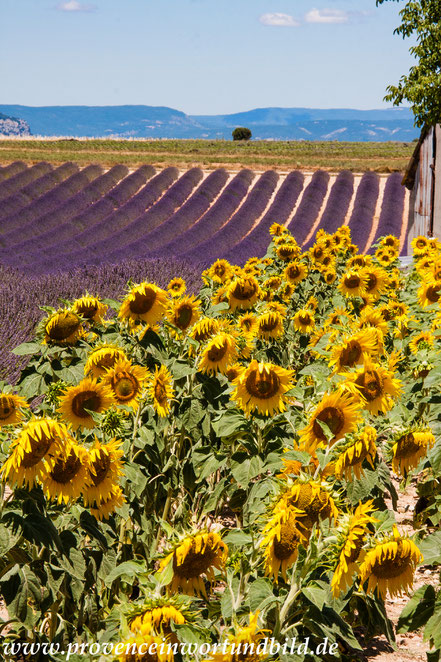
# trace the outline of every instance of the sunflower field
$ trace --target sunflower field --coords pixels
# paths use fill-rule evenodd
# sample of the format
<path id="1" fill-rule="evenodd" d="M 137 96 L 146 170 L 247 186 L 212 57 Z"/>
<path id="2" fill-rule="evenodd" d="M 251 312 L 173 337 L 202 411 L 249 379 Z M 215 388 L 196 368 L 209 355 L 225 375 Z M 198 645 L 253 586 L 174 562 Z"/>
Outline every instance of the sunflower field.
<path id="1" fill-rule="evenodd" d="M 165 290 L 153 282 L 128 283 L 122 300 L 102 299 L 89 292 L 57 309 L 47 307 L 33 339 L 13 351 L 28 361 L 15 385 L 0 383 L 0 593 L 9 616 L 1 626 L 4 659 L 142 662 L 238 662 L 360 659 L 367 641 L 381 634 L 394 643 L 396 633 L 423 629 L 430 662 L 441 659 L 441 590 L 429 582 L 413 588 L 417 566 L 437 566 L 441 561 L 441 367 L 438 360 L 441 343 L 441 245 L 436 239 L 415 238 L 413 265 L 405 272 L 398 268 L 399 241 L 392 234 L 378 241 L 374 255 L 360 255 L 345 226 L 331 235 L 319 230 L 314 244 L 304 253 L 285 227 L 274 222 L 267 254 L 238 267 L 220 258 L 202 273 L 203 288 L 190 294 L 178 273 Z M 395 518 L 403 488 L 415 483 L 419 498 L 414 511 L 412 536 L 400 529 Z M 395 629 L 387 615 L 385 599 L 410 595 Z"/>

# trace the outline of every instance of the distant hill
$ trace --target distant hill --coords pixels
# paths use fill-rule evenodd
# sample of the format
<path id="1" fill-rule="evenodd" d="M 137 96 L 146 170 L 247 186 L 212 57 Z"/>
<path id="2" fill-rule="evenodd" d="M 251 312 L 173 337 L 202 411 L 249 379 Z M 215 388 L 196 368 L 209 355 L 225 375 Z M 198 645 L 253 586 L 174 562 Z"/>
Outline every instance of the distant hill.
<path id="1" fill-rule="evenodd" d="M 168 107 L 137 106 L 68 106 L 32 107 L 16 105 L 0 105 L 0 112 L 19 117 L 29 125 L 34 135 L 48 136 L 146 138 L 184 138 L 231 139 L 231 130 L 237 126 L 247 126 L 252 130 L 253 139 L 282 140 L 398 141 L 410 142 L 421 133 L 413 126 L 413 116 L 409 108 L 396 108 L 380 110 L 285 108 L 262 108 L 228 115 L 192 116 Z"/>
<path id="2" fill-rule="evenodd" d="M 9 116 L 4 114 L 0 112 L 0 135 L 6 136 L 10 136 L 14 135 L 19 136 L 30 136 L 30 129 L 28 123 L 24 120 Z"/>

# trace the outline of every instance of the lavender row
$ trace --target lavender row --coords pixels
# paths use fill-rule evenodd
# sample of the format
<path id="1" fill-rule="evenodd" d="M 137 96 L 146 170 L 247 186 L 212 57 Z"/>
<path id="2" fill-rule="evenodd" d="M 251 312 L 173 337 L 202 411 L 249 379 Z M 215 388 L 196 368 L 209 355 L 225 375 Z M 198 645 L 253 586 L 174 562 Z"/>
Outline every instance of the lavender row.
<path id="1" fill-rule="evenodd" d="M 208 263 L 227 252 L 247 234 L 264 211 L 277 185 L 278 175 L 275 171 L 270 170 L 265 172 L 256 183 L 240 209 L 230 218 L 229 222 L 225 225 L 208 240 L 182 256 L 188 259 Z"/>
<path id="2" fill-rule="evenodd" d="M 304 246 L 304 250 L 309 249 L 313 244 L 315 240 L 315 235 L 318 229 L 322 229 L 331 234 L 344 224 L 345 219 L 354 191 L 354 177 L 352 172 L 346 170 L 339 173 L 332 187 L 326 206 L 315 233 Z"/>
<path id="3" fill-rule="evenodd" d="M 396 172 L 388 177 L 385 187 L 379 221 L 376 233 L 372 243 L 374 244 L 382 237 L 391 234 L 397 237 L 401 236 L 403 220 L 405 189 L 401 182 L 403 177 L 400 173 Z M 370 248 L 368 252 L 373 252 L 374 248 Z"/>
<path id="4" fill-rule="evenodd" d="M 27 169 L 27 165 L 21 161 L 17 161 L 5 166 L 0 168 L 0 183 L 15 175 Z"/>
<path id="5" fill-rule="evenodd" d="M 363 252 L 366 246 L 371 230 L 379 192 L 379 178 L 377 174 L 372 172 L 368 172 L 363 175 L 358 187 L 353 210 L 349 223 L 353 242 L 359 247 L 359 251 Z"/>
<path id="6" fill-rule="evenodd" d="M 76 251 L 80 249 L 99 242 L 117 235 L 122 229 L 127 227 L 148 209 L 152 207 L 164 194 L 169 188 L 173 186 L 179 175 L 178 168 L 170 167 L 164 170 L 147 182 L 139 192 L 125 204 L 100 223 L 94 224 L 75 237 L 71 250 Z M 66 248 L 66 254 L 71 252 Z"/>
<path id="7" fill-rule="evenodd" d="M 202 171 L 195 169 L 188 171 L 179 179 L 172 184 L 179 173 L 174 167 L 165 170 L 156 177 L 136 196 L 129 203 L 100 223 L 89 228 L 75 237 L 66 245 L 60 245 L 58 250 L 46 250 L 31 267 L 38 273 L 43 273 L 48 270 L 55 271 L 60 269 L 64 270 L 76 265 L 96 264 L 109 261 L 109 254 L 117 246 L 125 245 L 131 241 L 132 237 L 129 228 L 143 227 L 145 232 L 145 218 L 152 215 L 159 205 L 162 213 L 169 214 L 187 198 L 193 188 L 198 177 L 202 177 Z M 144 213 L 144 204 L 152 203 L 149 210 Z M 157 198 L 161 198 L 157 204 L 153 204 Z M 162 194 L 165 189 L 166 193 Z"/>
<path id="8" fill-rule="evenodd" d="M 49 230 L 36 238 L 32 246 L 21 258 L 21 264 L 33 264 L 43 257 L 51 257 L 54 253 L 58 253 L 59 247 L 86 229 L 92 230 L 94 226 L 108 218 L 114 211 L 115 200 L 124 200 L 124 198 L 130 197 L 130 193 L 137 190 L 145 182 L 147 177 L 155 172 L 150 166 L 144 166 L 124 179 L 105 196 L 82 212 L 58 226 L 54 237 L 53 230 Z"/>
<path id="9" fill-rule="evenodd" d="M 114 208 L 118 208 L 130 200 L 148 180 L 154 176 L 155 170 L 153 166 L 149 165 L 143 165 L 124 179 L 119 185 L 104 197 L 113 204 Z"/>
<path id="10" fill-rule="evenodd" d="M 17 193 L 2 201 L 0 213 L 0 220 L 4 219 L 18 212 L 50 191 L 55 186 L 79 171 L 78 165 L 68 162 L 63 164 L 54 170 L 43 175 L 33 182 L 22 189 Z"/>
<path id="11" fill-rule="evenodd" d="M 23 209 L 4 219 L 0 227 L 0 234 L 6 234 L 22 226 L 35 221 L 47 214 L 54 211 L 80 191 L 103 172 L 101 166 L 97 165 L 91 165 L 74 174 L 37 200 L 30 203 Z"/>
<path id="12" fill-rule="evenodd" d="M 21 227 L 2 238 L 1 243 L 3 247 L 9 247 L 13 245 L 15 255 L 31 250 L 37 237 L 47 231 L 54 229 L 59 224 L 67 221 L 100 199 L 104 193 L 113 188 L 121 178 L 127 174 L 128 170 L 126 166 L 118 165 L 113 167 L 107 172 L 98 177 L 60 207 L 38 219 L 38 223 L 33 222 Z"/>
<path id="13" fill-rule="evenodd" d="M 46 162 L 41 162 L 15 175 L 0 183 L 0 202 L 17 193 L 23 188 L 43 175 L 53 170 L 53 166 Z"/>
<path id="14" fill-rule="evenodd" d="M 199 270 L 185 262 L 172 259 L 166 260 L 147 260 L 125 261 L 112 265 L 71 270 L 58 274 L 56 279 L 49 275 L 38 277 L 26 277 L 20 272 L 0 266 L 0 345 L 2 349 L 0 356 L 0 380 L 4 379 L 10 383 L 15 383 L 26 362 L 25 358 L 11 354 L 11 350 L 21 343 L 32 338 L 36 325 L 44 314 L 38 306 L 43 305 L 51 305 L 58 308 L 61 299 L 72 299 L 80 296 L 86 292 L 103 297 L 117 298 L 123 295 L 129 278 L 138 283 L 147 280 L 154 281 L 164 288 L 172 278 L 179 275 L 186 280 L 188 293 L 196 293 L 201 285 Z"/>
<path id="15" fill-rule="evenodd" d="M 248 169 L 244 169 L 239 172 L 226 187 L 214 204 L 196 223 L 180 236 L 173 239 L 155 252 L 155 256 L 159 257 L 170 255 L 174 255 L 178 256 L 189 251 L 199 244 L 205 241 L 219 230 L 229 219 L 238 207 L 247 194 L 252 181 L 254 177 L 254 173 Z"/>
<path id="16" fill-rule="evenodd" d="M 293 218 L 287 227 L 301 246 L 312 228 L 320 210 L 327 192 L 329 180 L 329 173 L 320 170 L 315 172 L 310 183 L 306 188 L 303 195 L 298 208 Z"/>
<path id="17" fill-rule="evenodd" d="M 135 238 L 138 240 L 148 233 L 149 229 L 158 225 L 171 215 L 179 207 L 183 204 L 203 175 L 202 171 L 198 168 L 193 168 L 182 175 L 166 192 L 158 202 L 145 212 L 141 214 L 128 225 L 116 230 L 112 234 L 106 233 L 100 241 L 96 241 L 71 254 L 70 258 L 76 263 L 80 262 L 87 263 L 99 263 L 103 261 L 109 261 L 119 259 L 111 255 L 113 251 L 122 253 L 122 259 L 132 257 L 129 247 Z"/>
<path id="18" fill-rule="evenodd" d="M 171 216 L 154 230 L 142 237 L 142 241 L 132 242 L 123 252 L 119 250 L 111 254 L 110 259 L 116 259 L 126 254 L 135 257 L 140 256 L 145 257 L 150 256 L 153 252 L 166 244 L 170 237 L 179 237 L 196 222 L 207 210 L 211 204 L 217 197 L 228 179 L 227 171 L 219 169 L 210 174 L 202 183 L 191 197 Z"/>
<path id="19" fill-rule="evenodd" d="M 285 179 L 277 194 L 275 199 L 270 208 L 257 226 L 229 252 L 224 257 L 234 264 L 243 265 L 250 256 L 262 257 L 266 252 L 269 241 L 269 229 L 274 222 L 284 225 L 292 211 L 303 188 L 304 178 L 303 174 L 298 171 L 292 171 Z"/>

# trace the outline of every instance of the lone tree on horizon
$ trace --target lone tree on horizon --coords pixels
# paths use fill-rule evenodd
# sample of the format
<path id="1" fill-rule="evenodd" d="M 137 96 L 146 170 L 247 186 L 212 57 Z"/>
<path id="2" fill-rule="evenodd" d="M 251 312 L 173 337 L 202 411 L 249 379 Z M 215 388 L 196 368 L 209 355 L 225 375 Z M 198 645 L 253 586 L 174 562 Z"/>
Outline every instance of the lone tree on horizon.
<path id="1" fill-rule="evenodd" d="M 388 86 L 384 100 L 391 102 L 396 106 L 400 105 L 404 100 L 409 102 L 415 117 L 415 125 L 419 127 L 432 126 L 441 123 L 441 0 L 407 0 L 405 5 L 400 12 L 401 24 L 394 30 L 394 34 L 402 35 L 403 39 L 414 35 L 418 44 L 410 48 L 410 53 L 415 56 L 417 63 L 411 67 L 408 74 L 401 77 L 398 84 Z M 376 0 L 377 6 L 391 0 Z"/>
<path id="2" fill-rule="evenodd" d="M 238 127 L 233 130 L 232 135 L 234 141 L 247 141 L 251 139 L 252 135 L 252 133 L 250 129 L 245 127 Z"/>

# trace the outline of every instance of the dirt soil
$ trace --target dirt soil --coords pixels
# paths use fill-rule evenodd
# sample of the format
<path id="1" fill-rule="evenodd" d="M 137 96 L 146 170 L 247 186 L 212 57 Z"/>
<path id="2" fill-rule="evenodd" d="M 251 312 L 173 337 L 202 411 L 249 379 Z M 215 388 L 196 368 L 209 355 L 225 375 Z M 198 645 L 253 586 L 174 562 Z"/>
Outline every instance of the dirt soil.
<path id="1" fill-rule="evenodd" d="M 397 634 L 395 648 L 387 642 L 386 637 L 382 636 L 374 638 L 370 643 L 363 656 L 357 658 L 362 662 L 372 661 L 377 662 L 427 662 L 426 652 L 430 650 L 428 643 L 424 641 L 422 631 L 403 634 Z M 415 505 L 418 499 L 416 488 L 417 476 L 404 492 L 400 492 L 398 478 L 393 481 L 399 497 L 398 510 L 395 515 L 400 533 L 411 535 L 415 532 L 412 524 Z M 439 571 L 427 566 L 422 565 L 416 569 L 413 587 L 414 591 L 426 584 L 430 584 L 435 587 L 439 587 Z M 408 601 L 408 596 L 386 600 L 386 609 L 388 616 L 395 626 L 402 610 Z M 392 504 L 389 499 L 388 506 L 392 511 Z"/>

